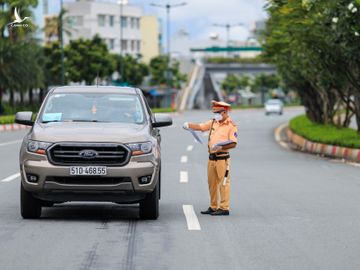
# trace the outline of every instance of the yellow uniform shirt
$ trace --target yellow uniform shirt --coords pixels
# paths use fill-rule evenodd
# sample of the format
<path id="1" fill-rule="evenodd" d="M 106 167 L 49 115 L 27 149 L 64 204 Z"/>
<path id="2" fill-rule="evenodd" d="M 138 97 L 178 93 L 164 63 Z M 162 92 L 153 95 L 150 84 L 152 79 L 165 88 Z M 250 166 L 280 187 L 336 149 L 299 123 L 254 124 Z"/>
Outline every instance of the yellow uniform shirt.
<path id="1" fill-rule="evenodd" d="M 238 133 L 237 128 L 235 124 L 233 122 L 229 116 L 226 120 L 221 123 L 216 121 L 214 121 L 209 141 L 209 149 L 211 150 L 212 146 L 218 143 L 219 143 L 230 140 L 233 142 L 237 143 L 237 135 L 238 137 L 237 131 Z M 213 122 L 213 120 L 211 120 L 200 124 L 200 127 L 201 131 L 209 131 L 209 135 L 210 133 L 210 129 Z M 221 152 L 227 152 L 230 150 L 228 149 L 226 150 L 221 150 Z"/>

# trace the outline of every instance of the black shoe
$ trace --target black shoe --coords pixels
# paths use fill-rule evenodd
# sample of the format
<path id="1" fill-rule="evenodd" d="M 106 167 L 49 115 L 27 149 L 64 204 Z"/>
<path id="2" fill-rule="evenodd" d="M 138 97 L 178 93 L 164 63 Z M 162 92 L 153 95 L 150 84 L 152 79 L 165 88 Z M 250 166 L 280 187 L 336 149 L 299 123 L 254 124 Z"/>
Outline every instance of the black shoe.
<path id="1" fill-rule="evenodd" d="M 217 211 L 215 210 L 213 210 L 213 209 L 209 207 L 207 210 L 203 211 L 201 211 L 201 214 L 211 214 Z"/>
<path id="2" fill-rule="evenodd" d="M 210 213 L 210 215 L 215 216 L 228 216 L 230 212 L 229 211 L 229 210 L 218 209 L 217 211 Z"/>

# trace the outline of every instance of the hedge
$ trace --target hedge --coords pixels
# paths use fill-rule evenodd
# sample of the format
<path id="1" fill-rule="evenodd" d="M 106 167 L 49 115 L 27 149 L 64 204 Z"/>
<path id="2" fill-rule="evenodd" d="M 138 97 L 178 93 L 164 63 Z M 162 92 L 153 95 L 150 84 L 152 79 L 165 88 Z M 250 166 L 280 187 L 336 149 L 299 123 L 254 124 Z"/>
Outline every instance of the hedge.
<path id="1" fill-rule="evenodd" d="M 15 122 L 15 115 L 9 115 L 5 116 L 0 116 L 0 124 L 10 124 Z"/>
<path id="2" fill-rule="evenodd" d="M 305 115 L 301 115 L 294 118 L 290 120 L 289 126 L 292 131 L 297 134 L 313 142 L 321 143 L 330 145 L 334 145 L 342 147 L 356 148 L 360 148 L 360 134 L 355 130 L 351 128 L 340 128 L 336 126 L 332 125 L 324 125 L 315 123 L 309 120 Z"/>

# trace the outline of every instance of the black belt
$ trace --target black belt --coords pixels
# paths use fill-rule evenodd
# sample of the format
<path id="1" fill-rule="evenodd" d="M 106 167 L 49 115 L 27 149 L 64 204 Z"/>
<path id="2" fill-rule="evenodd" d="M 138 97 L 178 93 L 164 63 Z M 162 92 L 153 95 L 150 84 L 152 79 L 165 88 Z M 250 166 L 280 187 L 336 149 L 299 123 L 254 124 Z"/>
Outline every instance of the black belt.
<path id="1" fill-rule="evenodd" d="M 227 153 L 226 152 L 224 153 L 218 152 L 220 153 L 215 153 L 209 154 L 209 159 L 213 161 L 222 160 L 226 160 L 230 158 L 230 155 Z M 226 154 L 225 156 L 220 156 L 218 155 L 223 155 Z"/>

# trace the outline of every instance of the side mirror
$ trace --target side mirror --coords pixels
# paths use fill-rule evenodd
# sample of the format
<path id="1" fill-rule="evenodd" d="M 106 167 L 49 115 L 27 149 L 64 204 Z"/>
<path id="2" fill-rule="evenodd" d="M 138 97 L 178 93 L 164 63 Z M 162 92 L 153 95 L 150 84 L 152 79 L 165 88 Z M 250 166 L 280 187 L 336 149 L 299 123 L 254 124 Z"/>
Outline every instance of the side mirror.
<path id="1" fill-rule="evenodd" d="M 15 122 L 19 124 L 30 126 L 32 126 L 34 125 L 34 121 L 32 120 L 33 114 L 33 113 L 29 111 L 24 111 L 26 112 L 17 112 L 15 118 Z"/>
<path id="2" fill-rule="evenodd" d="M 153 127 L 158 127 L 171 126 L 173 122 L 171 116 L 169 114 L 161 113 L 156 113 L 154 114 L 155 122 L 152 123 Z"/>

